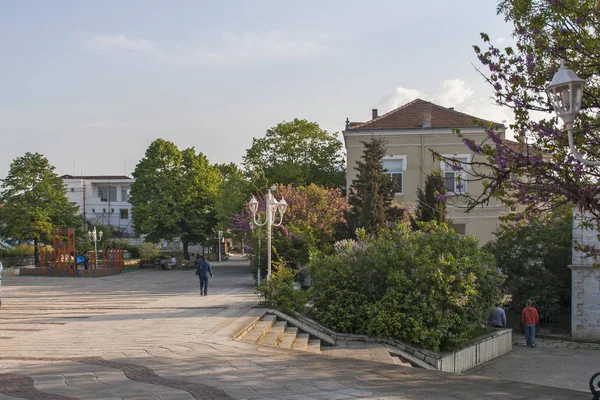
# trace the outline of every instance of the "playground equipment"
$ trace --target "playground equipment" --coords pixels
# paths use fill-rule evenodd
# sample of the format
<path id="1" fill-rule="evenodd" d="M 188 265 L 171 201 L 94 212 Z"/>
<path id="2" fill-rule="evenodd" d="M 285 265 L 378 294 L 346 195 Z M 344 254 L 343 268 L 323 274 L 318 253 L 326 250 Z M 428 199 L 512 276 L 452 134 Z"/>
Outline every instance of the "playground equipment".
<path id="1" fill-rule="evenodd" d="M 87 253 L 87 256 L 81 255 L 77 255 L 75 229 L 71 228 L 65 229 L 55 229 L 53 232 L 53 248 L 40 247 L 39 252 L 39 265 L 33 270 L 33 275 L 64 276 L 100 276 L 121 273 L 124 267 L 124 252 L 122 248 L 115 246 L 98 252 L 98 254 L 94 251 Z"/>

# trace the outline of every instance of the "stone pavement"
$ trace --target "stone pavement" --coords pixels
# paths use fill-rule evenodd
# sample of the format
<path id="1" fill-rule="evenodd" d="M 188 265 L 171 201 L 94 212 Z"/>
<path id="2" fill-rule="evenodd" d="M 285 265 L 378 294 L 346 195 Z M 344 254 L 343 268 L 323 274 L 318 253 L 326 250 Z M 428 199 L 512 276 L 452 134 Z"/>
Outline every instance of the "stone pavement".
<path id="1" fill-rule="evenodd" d="M 472 374 L 556 387 L 585 391 L 589 392 L 588 383 L 591 376 L 596 372 L 600 372 L 600 345 L 592 343 L 584 343 L 536 338 L 536 348 L 526 347 L 524 339 L 520 333 L 513 332 L 513 351 L 487 363 L 468 371 Z"/>
<path id="2" fill-rule="evenodd" d="M 589 393 L 558 389 L 479 376 L 455 375 L 363 360 L 353 360 L 259 346 L 230 340 L 231 336 L 246 326 L 253 317 L 253 308 L 257 302 L 249 269 L 243 261 L 213 263 L 215 276 L 209 283 L 209 296 L 200 297 L 197 278 L 192 271 L 143 270 L 101 278 L 58 278 L 6 276 L 3 282 L 3 303 L 0 309 L 0 400 L 21 398 L 35 399 L 346 399 L 589 399 Z"/>

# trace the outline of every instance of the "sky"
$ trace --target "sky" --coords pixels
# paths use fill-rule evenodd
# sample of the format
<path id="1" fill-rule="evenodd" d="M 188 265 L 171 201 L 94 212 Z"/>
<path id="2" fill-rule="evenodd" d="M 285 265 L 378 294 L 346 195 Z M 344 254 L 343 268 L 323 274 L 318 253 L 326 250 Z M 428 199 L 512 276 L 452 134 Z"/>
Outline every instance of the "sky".
<path id="1" fill-rule="evenodd" d="M 11 161 L 27 152 L 43 153 L 60 174 L 108 175 L 131 174 L 151 142 L 159 137 L 173 142 L 181 149 L 192 147 L 206 155 L 212 163 L 240 163 L 253 139 L 263 137 L 267 129 L 296 118 L 317 122 L 327 132 L 342 132 L 347 117 L 352 121 L 370 120 L 371 108 L 378 108 L 380 115 L 419 97 L 495 122 L 512 121 L 510 112 L 492 105 L 492 90 L 476 70 L 480 65 L 471 46 L 482 45 L 479 32 L 487 32 L 495 44 L 511 43 L 511 27 L 496 12 L 495 0 L 427 1 L 328 0 L 295 2 L 282 0 L 232 0 L 220 2 L 199 0 L 54 0 L 0 0 L 0 179 L 8 173 Z"/>

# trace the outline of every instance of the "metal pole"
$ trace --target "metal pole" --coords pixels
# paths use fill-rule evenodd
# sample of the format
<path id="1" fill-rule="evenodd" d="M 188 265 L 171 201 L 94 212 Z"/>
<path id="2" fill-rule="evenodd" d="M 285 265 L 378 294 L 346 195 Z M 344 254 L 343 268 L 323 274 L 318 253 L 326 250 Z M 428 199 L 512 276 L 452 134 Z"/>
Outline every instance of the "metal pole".
<path id="1" fill-rule="evenodd" d="M 258 281 L 258 286 L 262 285 L 261 284 L 261 241 L 260 236 L 259 236 L 258 237 Z M 258 235 L 261 235 L 260 234 L 260 231 L 257 230 Z"/>
<path id="2" fill-rule="evenodd" d="M 94 227 L 93 235 L 95 252 L 95 268 L 97 269 L 98 254 L 97 253 L 97 234 L 96 227 Z"/>
<path id="3" fill-rule="evenodd" d="M 269 189 L 265 208 L 266 209 L 267 219 L 267 269 L 268 267 L 267 276 L 267 281 L 270 281 L 271 273 L 271 252 L 272 248 L 271 241 L 272 216 L 271 211 L 269 207 L 269 202 L 271 198 L 271 192 Z"/>

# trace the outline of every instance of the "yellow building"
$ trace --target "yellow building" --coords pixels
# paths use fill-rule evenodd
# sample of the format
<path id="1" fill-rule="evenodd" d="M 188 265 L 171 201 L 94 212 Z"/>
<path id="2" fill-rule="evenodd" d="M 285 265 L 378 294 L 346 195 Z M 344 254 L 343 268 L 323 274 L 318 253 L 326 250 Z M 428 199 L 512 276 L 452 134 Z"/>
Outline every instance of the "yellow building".
<path id="1" fill-rule="evenodd" d="M 468 181 L 469 177 L 462 171 L 455 171 L 443 162 L 433 157 L 432 151 L 451 157 L 459 161 L 470 162 L 478 160 L 452 129 L 458 128 L 464 136 L 479 144 L 488 136 L 483 126 L 489 126 L 490 122 L 466 114 L 419 99 L 417 99 L 379 117 L 375 108 L 372 119 L 363 123 L 347 121 L 344 136 L 345 145 L 347 152 L 347 187 L 350 188 L 356 176 L 356 162 L 362 158 L 364 149 L 363 142 L 367 142 L 374 138 L 381 138 L 386 142 L 387 150 L 383 163 L 389 174 L 397 179 L 401 191 L 396 194 L 396 202 L 417 204 L 417 188 L 424 186 L 426 178 L 433 170 L 442 170 L 448 194 L 459 193 L 477 194 L 483 191 L 482 183 L 477 181 Z M 452 226 L 458 233 L 477 235 L 481 244 L 494 239 L 493 233 L 499 224 L 499 217 L 511 211 L 499 201 L 492 198 L 486 206 L 479 206 L 466 214 L 463 201 L 458 196 L 447 200 L 448 217 L 452 220 Z M 505 139 L 505 125 L 498 123 L 492 123 L 493 128 L 501 139 Z"/>

